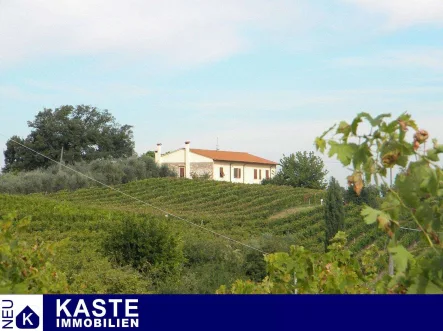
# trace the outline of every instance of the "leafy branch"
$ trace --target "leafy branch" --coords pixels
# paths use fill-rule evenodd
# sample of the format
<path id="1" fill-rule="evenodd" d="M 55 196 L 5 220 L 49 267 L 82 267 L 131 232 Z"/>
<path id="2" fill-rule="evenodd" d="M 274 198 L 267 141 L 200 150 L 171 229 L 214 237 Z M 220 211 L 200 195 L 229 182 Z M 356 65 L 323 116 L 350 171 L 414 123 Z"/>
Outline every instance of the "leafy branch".
<path id="1" fill-rule="evenodd" d="M 443 259 L 443 239 L 440 232 L 443 215 L 443 172 L 439 163 L 443 148 L 434 138 L 432 148 L 426 151 L 426 143 L 429 139 L 429 132 L 420 128 L 407 112 L 389 122 L 390 114 L 382 114 L 374 118 L 367 113 L 361 113 L 349 124 L 343 121 L 327 130 L 314 141 L 318 150 L 323 153 L 327 151 L 330 157 L 335 156 L 344 166 L 353 165 L 353 173 L 348 178 L 348 183 L 359 196 L 364 185 L 373 181 L 378 185 L 380 181 L 387 186 L 388 169 L 391 174 L 395 166 L 404 169 L 396 177 L 394 185 L 388 186 L 388 193 L 379 211 L 366 206 L 361 212 L 367 224 L 378 223 L 379 228 L 387 233 L 391 241 L 389 251 L 393 253 L 397 273 L 394 278 L 397 283 L 401 282 L 405 288 L 420 291 L 437 286 L 441 290 L 442 276 L 430 277 L 434 270 L 431 268 L 441 268 Z M 400 229 L 399 219 L 406 214 L 413 220 L 424 237 L 425 242 L 435 255 L 428 261 L 423 252 L 419 258 L 413 257 L 405 248 L 396 242 L 396 232 Z M 369 134 L 361 133 L 369 129 Z M 423 280 L 427 282 L 424 287 Z M 362 128 L 362 122 L 366 127 Z"/>

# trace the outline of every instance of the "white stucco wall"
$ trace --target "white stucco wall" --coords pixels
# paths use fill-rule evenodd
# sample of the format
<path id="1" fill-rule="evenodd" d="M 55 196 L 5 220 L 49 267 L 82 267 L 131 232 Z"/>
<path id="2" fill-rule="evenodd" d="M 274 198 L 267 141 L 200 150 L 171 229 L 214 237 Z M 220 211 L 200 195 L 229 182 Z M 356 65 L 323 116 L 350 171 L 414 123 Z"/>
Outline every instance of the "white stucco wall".
<path id="1" fill-rule="evenodd" d="M 214 161 L 214 180 L 230 182 L 236 183 L 259 184 L 261 183 L 262 179 L 266 178 L 266 170 L 270 170 L 270 178 L 274 177 L 276 172 L 276 166 L 271 165 L 248 164 L 235 162 L 229 163 L 231 162 Z M 234 178 L 234 168 L 241 168 L 241 178 Z M 225 175 L 222 179 L 220 176 L 220 167 L 222 167 Z M 254 169 L 257 169 L 258 173 L 257 179 L 254 179 Z M 259 170 L 262 170 L 262 175 L 261 180 L 259 177 Z"/>
<path id="2" fill-rule="evenodd" d="M 231 173 L 230 170 L 230 163 L 228 162 L 214 161 L 213 179 L 215 180 L 222 181 L 230 182 Z M 222 179 L 220 176 L 220 167 L 223 167 L 224 175 L 225 175 Z"/>
<path id="3" fill-rule="evenodd" d="M 257 184 L 261 183 L 262 179 L 266 178 L 266 170 L 270 170 L 270 178 L 274 177 L 276 173 L 276 165 L 270 165 L 252 164 L 235 162 L 215 161 L 209 158 L 190 152 L 190 157 L 191 169 L 194 168 L 194 172 L 203 174 L 207 169 L 205 165 L 206 164 L 213 167 L 213 179 L 219 181 L 223 181 L 236 183 Z M 170 164 L 177 171 L 179 167 L 185 166 L 185 149 L 180 149 L 161 156 L 161 164 Z M 241 168 L 241 178 L 234 178 L 234 168 Z M 262 170 L 261 180 L 258 173 L 257 179 L 254 179 L 254 169 Z M 224 175 L 223 179 L 220 177 L 220 167 L 223 167 Z M 199 167 L 203 169 L 201 171 L 197 170 Z"/>

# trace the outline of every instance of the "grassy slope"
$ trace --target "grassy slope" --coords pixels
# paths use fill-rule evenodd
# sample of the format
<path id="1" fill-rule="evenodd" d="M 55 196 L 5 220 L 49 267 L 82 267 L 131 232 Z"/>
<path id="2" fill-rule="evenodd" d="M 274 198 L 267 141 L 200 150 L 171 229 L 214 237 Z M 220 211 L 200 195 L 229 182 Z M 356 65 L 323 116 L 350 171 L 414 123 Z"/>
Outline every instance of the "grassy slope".
<path id="1" fill-rule="evenodd" d="M 94 188 L 70 192 L 61 192 L 51 195 L 12 196 L 0 195 L 0 215 L 13 211 L 19 211 L 20 216 L 32 215 L 33 219 L 27 240 L 31 241 L 58 241 L 69 237 L 69 241 L 57 253 L 56 263 L 68 276 L 75 292 L 81 291 L 88 282 L 88 292 L 145 292 L 149 290 L 149 284 L 142 280 L 134 270 L 113 267 L 100 252 L 100 244 L 110 226 L 117 221 L 127 217 L 147 216 L 162 219 L 171 224 L 171 228 L 182 236 L 184 241 L 205 251 L 208 245 L 215 247 L 229 246 L 235 249 L 240 247 L 173 218 L 165 218 L 164 213 L 144 205 L 109 189 Z M 323 209 L 319 206 L 310 206 L 303 203 L 307 194 L 315 195 L 318 204 L 321 192 L 317 191 L 284 187 L 235 184 L 196 180 L 164 179 L 150 179 L 119 186 L 120 190 L 143 201 L 181 216 L 218 232 L 250 244 L 258 244 L 263 237 L 272 237 L 273 241 L 279 243 L 278 247 L 288 247 L 292 244 L 302 245 L 314 251 L 323 251 Z M 374 242 L 380 247 L 385 246 L 386 238 L 374 225 L 365 225 L 360 215 L 360 208 L 356 206 L 347 206 L 346 231 L 348 235 L 350 248 L 356 252 Z M 409 233 L 405 236 L 406 244 L 415 240 L 414 233 Z M 227 280 L 221 279 L 220 284 Z"/>
<path id="2" fill-rule="evenodd" d="M 266 218 L 275 213 L 285 209 L 302 205 L 306 195 L 317 195 L 318 202 L 321 191 L 305 189 L 295 189 L 291 187 L 235 184 L 211 181 L 191 180 L 172 178 L 163 178 L 159 179 L 150 179 L 117 186 L 116 188 L 138 199 L 170 212 L 184 217 L 207 220 L 212 219 L 234 219 L 238 220 L 247 219 L 257 219 Z M 95 189 L 84 189 L 73 192 L 61 192 L 47 197 L 59 200 L 63 200 L 111 210 L 118 210 L 159 215 L 164 214 L 141 203 L 119 193 L 106 188 L 99 188 Z"/>
<path id="3" fill-rule="evenodd" d="M 286 243 L 303 245 L 313 250 L 319 251 L 323 250 L 323 210 L 318 204 L 322 191 L 278 186 L 247 185 L 210 181 L 187 180 L 174 178 L 160 178 L 140 181 L 118 186 L 116 188 L 144 202 L 197 223 L 239 240 L 249 241 L 266 233 L 282 238 Z M 24 198 L 28 201 L 19 207 L 29 213 L 35 213 L 31 201 L 36 201 L 36 207 L 44 201 L 56 202 L 47 217 L 52 216 L 52 210 L 65 206 L 80 207 L 78 211 L 98 210 L 103 214 L 123 215 L 128 214 L 146 215 L 165 219 L 164 213 L 107 188 L 93 188 L 69 192 L 65 191 L 49 195 L 36 195 Z M 346 211 L 346 224 L 345 229 L 348 234 L 349 245 L 353 251 L 358 251 L 374 242 L 383 248 L 385 237 L 373 226 L 365 225 L 360 215 L 360 209 L 356 206 L 347 206 Z M 168 222 L 172 222 L 175 229 L 186 232 L 201 231 L 173 218 L 168 218 Z M 51 224 L 51 230 L 56 226 L 58 231 L 71 227 L 63 223 Z M 313 196 L 310 200 L 318 205 L 308 205 L 304 201 L 307 195 Z M 107 224 L 103 224 L 104 230 Z"/>
<path id="4" fill-rule="evenodd" d="M 148 292 L 150 284 L 135 271 L 129 268 L 115 268 L 100 251 L 101 243 L 111 225 L 126 216 L 108 212 L 90 209 L 68 203 L 54 201 L 43 197 L 36 196 L 0 195 L 0 216 L 11 213 L 16 215 L 16 220 L 25 217 L 31 217 L 30 225 L 26 232 L 21 234 L 19 240 L 25 242 L 31 247 L 37 244 L 52 242 L 58 242 L 54 259 L 55 265 L 66 274 L 73 293 L 144 293 Z"/>
<path id="5" fill-rule="evenodd" d="M 323 191 L 294 188 L 290 187 L 234 184 L 222 182 L 187 180 L 174 178 L 150 179 L 119 186 L 118 189 L 140 200 L 170 212 L 239 240 L 249 241 L 266 233 L 282 238 L 287 245 L 294 244 L 303 245 L 311 250 L 322 251 L 324 247 L 323 211 L 319 204 Z M 164 217 L 164 213 L 105 188 L 99 188 L 57 193 L 48 197 L 60 201 L 69 201 L 79 205 L 94 206 L 100 209 L 133 212 Z M 375 242 L 380 248 L 384 247 L 387 238 L 374 226 L 364 224 L 360 214 L 360 206 L 346 206 L 345 230 L 348 234 L 349 246 L 355 253 Z M 404 240 L 406 245 L 410 244 L 416 237 L 409 233 Z M 312 205 L 308 205 L 305 201 L 306 196 L 311 196 Z"/>

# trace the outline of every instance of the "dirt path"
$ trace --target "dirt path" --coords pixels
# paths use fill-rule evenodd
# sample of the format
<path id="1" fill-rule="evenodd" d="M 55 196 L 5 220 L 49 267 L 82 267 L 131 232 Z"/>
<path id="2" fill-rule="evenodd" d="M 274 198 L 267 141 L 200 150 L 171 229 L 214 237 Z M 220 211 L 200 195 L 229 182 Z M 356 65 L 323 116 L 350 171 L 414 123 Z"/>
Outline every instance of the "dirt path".
<path id="1" fill-rule="evenodd" d="M 302 211 L 305 211 L 313 209 L 319 206 L 301 206 L 299 207 L 295 207 L 284 210 L 273 215 L 269 217 L 269 220 L 273 220 L 282 218 L 286 217 L 290 215 L 296 214 Z"/>

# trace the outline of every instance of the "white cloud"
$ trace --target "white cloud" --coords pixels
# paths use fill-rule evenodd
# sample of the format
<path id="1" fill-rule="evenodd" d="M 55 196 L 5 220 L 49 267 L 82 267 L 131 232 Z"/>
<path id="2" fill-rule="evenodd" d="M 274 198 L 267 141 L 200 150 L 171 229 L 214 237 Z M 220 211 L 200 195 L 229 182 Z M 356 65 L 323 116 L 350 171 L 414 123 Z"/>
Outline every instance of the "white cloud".
<path id="1" fill-rule="evenodd" d="M 257 91 L 245 90 L 234 91 L 218 90 L 206 93 L 203 97 L 200 93 L 195 95 L 192 91 L 177 93 L 176 99 L 171 101 L 165 101 L 163 105 L 167 108 L 186 111 L 192 111 L 193 116 L 206 117 L 219 120 L 229 126 L 229 119 L 236 118 L 249 121 L 258 122 L 262 117 L 270 120 L 276 117 L 296 118 L 312 118 L 314 112 L 323 118 L 335 118 L 339 116 L 349 114 L 352 108 L 354 112 L 363 111 L 369 111 L 373 110 L 386 111 L 398 110 L 403 111 L 410 110 L 417 112 L 438 113 L 443 105 L 439 96 L 443 91 L 443 86 L 415 86 L 406 84 L 404 86 L 384 88 L 380 87 L 374 88 L 360 88 L 317 90 L 300 91 L 295 89 L 274 91 L 261 90 Z M 424 98 L 429 99 L 423 103 Z"/>
<path id="2" fill-rule="evenodd" d="M 365 66 L 397 68 L 424 68 L 434 70 L 443 70 L 443 49 L 434 49 L 423 49 L 403 51 L 391 51 L 365 56 L 361 56 L 345 57 L 334 60 L 334 63 L 345 66 L 354 66 L 356 67 Z"/>
<path id="3" fill-rule="evenodd" d="M 219 60 L 243 52 L 249 51 L 259 43 L 274 41 L 286 49 L 302 50 L 322 47 L 339 42 L 350 31 L 360 30 L 359 36 L 366 34 L 369 26 L 376 26 L 368 12 L 381 13 L 387 16 L 389 27 L 403 27 L 419 23 L 443 24 L 443 0 L 392 0 L 388 1 L 368 0 L 341 0 L 340 2 L 350 3 L 364 9 L 361 13 L 349 13 L 348 9 L 353 7 L 310 2 L 306 0 L 204 0 L 167 0 L 163 1 L 147 0 L 88 0 L 24 0 L 0 1 L 0 67 L 5 67 L 15 62 L 19 63 L 37 58 L 55 58 L 59 56 L 83 56 L 106 55 L 98 65 L 103 66 L 115 66 L 136 59 L 151 64 L 153 59 L 164 61 L 167 65 L 184 66 Z M 309 34 L 318 29 L 327 29 L 327 38 Z M 331 38 L 337 28 L 340 38 Z"/>
<path id="4" fill-rule="evenodd" d="M 342 0 L 345 2 L 355 4 L 366 10 L 376 13 L 380 13 L 387 18 L 386 28 L 391 29 L 403 28 L 420 24 L 434 24 L 439 26 L 443 26 L 443 1 L 439 0 Z"/>
<path id="5" fill-rule="evenodd" d="M 271 2 L 264 0 L 170 0 L 166 1 L 142 0 L 91 0 L 87 1 L 69 0 L 17 0 L 0 2 L 0 63 L 8 63 L 36 57 L 63 55 L 84 55 L 103 54 L 143 58 L 147 56 L 159 57 L 175 64 L 186 63 L 198 63 L 220 59 L 245 50 L 250 46 L 244 34 L 246 29 L 273 30 L 296 26 L 301 23 L 299 4 L 289 0 L 279 0 Z"/>
<path id="6" fill-rule="evenodd" d="M 15 85 L 0 85 L 0 97 L 4 99 L 9 99 L 25 101 L 42 101 L 45 99 L 46 95 L 35 93 L 30 92 L 23 89 Z M 0 111 L 2 107 L 0 105 Z"/>
<path id="7" fill-rule="evenodd" d="M 191 109 L 202 115 L 216 115 L 223 111 L 237 112 L 242 114 L 260 112 L 280 112 L 296 110 L 301 107 L 312 106 L 323 106 L 332 104 L 336 105 L 345 101 L 345 96 L 335 95 L 332 93 L 302 93 L 296 90 L 284 92 L 258 92 L 252 93 L 244 91 L 240 93 L 229 93 L 221 95 L 220 94 L 212 96 L 210 100 L 206 101 L 202 100 L 194 102 L 185 103 L 181 102 L 181 107 Z"/>

